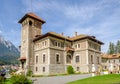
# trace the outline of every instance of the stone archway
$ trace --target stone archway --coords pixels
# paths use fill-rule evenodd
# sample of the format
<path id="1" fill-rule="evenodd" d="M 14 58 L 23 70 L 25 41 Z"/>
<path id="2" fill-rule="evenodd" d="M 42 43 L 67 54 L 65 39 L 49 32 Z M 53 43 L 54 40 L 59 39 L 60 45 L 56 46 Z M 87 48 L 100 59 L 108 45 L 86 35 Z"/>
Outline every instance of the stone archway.
<path id="1" fill-rule="evenodd" d="M 71 64 L 72 58 L 72 56 L 71 55 L 67 55 L 66 58 L 66 62 L 67 64 Z"/>

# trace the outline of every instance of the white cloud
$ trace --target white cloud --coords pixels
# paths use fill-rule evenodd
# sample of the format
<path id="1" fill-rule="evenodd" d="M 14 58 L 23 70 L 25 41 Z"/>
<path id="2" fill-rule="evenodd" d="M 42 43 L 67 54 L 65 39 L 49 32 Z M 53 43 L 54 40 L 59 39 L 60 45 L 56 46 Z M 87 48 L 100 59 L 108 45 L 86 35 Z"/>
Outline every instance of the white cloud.
<path id="1" fill-rule="evenodd" d="M 99 8 L 98 7 L 90 6 L 84 6 L 86 5 L 82 6 L 77 5 L 73 6 L 70 6 L 65 8 L 65 12 L 64 13 L 66 17 L 73 19 L 79 19 L 81 21 L 86 21 L 92 18 L 97 12 L 98 10 L 99 12 Z"/>
<path id="2" fill-rule="evenodd" d="M 45 27 L 48 27 L 49 30 L 53 30 L 57 28 L 55 28 L 49 29 L 50 26 L 52 25 L 56 27 L 62 25 L 63 29 L 64 32 L 68 35 L 73 36 L 70 34 L 74 34 L 75 31 L 78 31 L 79 34 L 84 34 L 95 35 L 97 38 L 105 43 L 106 43 L 103 48 L 104 51 L 106 51 L 109 41 L 116 42 L 116 40 L 120 39 L 119 32 L 120 28 L 120 16 L 119 18 L 120 12 L 119 13 L 120 7 L 120 1 L 118 0 L 99 0 L 96 2 L 92 2 L 86 3 L 88 2 L 79 4 L 80 3 L 76 1 L 75 0 L 76 4 L 72 4 L 72 5 L 68 3 L 62 3 L 57 1 L 59 0 L 43 0 L 45 1 L 37 0 L 31 0 L 33 1 L 32 3 L 33 7 L 33 11 L 38 13 L 43 14 L 44 17 L 46 17 L 46 19 L 50 21 L 56 18 L 56 20 L 50 23 L 47 24 L 50 24 Z M 31 4 L 29 0 L 23 0 L 23 2 L 26 7 L 25 11 L 26 10 L 30 10 L 31 6 Z M 69 23 L 67 26 L 66 23 Z M 59 16 L 61 17 L 56 17 Z M 57 31 L 56 29 L 55 31 Z"/>

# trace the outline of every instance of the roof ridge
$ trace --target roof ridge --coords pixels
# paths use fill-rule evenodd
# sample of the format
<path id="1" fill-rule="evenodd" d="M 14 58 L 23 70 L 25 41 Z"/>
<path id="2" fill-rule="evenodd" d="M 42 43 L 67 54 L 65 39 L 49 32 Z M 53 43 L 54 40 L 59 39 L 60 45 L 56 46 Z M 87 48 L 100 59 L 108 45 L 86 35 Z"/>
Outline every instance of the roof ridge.
<path id="1" fill-rule="evenodd" d="M 43 23 L 45 23 L 45 21 L 41 18 L 32 12 L 28 12 L 30 13 L 26 13 L 19 21 L 19 23 L 23 23 L 22 22 L 25 18 L 30 17 L 42 22 Z"/>

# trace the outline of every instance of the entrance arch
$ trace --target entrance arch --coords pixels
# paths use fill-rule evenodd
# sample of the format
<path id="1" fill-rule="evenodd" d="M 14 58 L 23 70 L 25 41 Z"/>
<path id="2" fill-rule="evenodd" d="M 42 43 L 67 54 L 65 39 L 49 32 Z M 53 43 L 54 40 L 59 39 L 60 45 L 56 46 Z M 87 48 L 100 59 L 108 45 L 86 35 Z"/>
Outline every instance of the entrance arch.
<path id="1" fill-rule="evenodd" d="M 67 55 L 66 58 L 66 62 L 67 64 L 71 64 L 72 58 L 72 56 L 71 55 Z"/>

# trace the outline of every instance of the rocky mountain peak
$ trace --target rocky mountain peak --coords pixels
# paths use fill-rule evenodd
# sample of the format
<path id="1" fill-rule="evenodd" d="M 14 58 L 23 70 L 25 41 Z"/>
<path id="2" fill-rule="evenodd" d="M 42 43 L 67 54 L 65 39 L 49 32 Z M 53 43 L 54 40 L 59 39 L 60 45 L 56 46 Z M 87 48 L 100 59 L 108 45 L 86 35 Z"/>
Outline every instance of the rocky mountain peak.
<path id="1" fill-rule="evenodd" d="M 0 35 L 0 61 L 3 61 L 7 63 L 14 63 L 18 61 L 17 58 L 19 58 L 20 54 L 18 48 L 16 48 L 14 44 L 12 42 L 5 40 L 3 36 Z"/>

